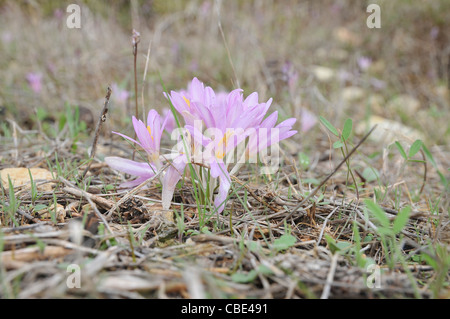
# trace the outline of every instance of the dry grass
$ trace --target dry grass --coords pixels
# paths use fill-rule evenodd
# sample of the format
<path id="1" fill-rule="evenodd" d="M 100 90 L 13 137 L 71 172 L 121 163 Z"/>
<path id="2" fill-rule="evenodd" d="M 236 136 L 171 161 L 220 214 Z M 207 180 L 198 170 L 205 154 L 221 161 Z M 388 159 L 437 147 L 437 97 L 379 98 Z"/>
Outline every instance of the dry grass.
<path id="1" fill-rule="evenodd" d="M 33 297 L 156 298 L 177 297 L 250 298 L 403 298 L 407 297 L 448 298 L 449 196 L 436 171 L 449 175 L 449 39 L 446 1 L 417 1 L 416 6 L 390 1 L 376 1 L 382 6 L 382 29 L 373 30 L 366 28 L 366 4 L 347 1 L 193 1 L 155 1 L 150 5 L 135 1 L 119 1 L 110 6 L 103 3 L 82 5 L 82 28 L 74 31 L 65 27 L 65 7 L 60 2 L 19 4 L 0 0 L 0 34 L 1 122 L 0 167 L 44 167 L 56 173 L 52 191 L 39 191 L 37 200 L 28 188 L 16 187 L 12 192 L 3 184 L 1 199 L 0 263 L 1 297 L 29 298 Z M 311 179 L 323 180 L 343 158 L 331 145 L 334 141 L 320 125 L 285 142 L 283 148 L 283 165 L 277 175 L 266 178 L 257 175 L 251 165 L 239 173 L 224 214 L 204 221 L 187 182 L 175 192 L 175 212 L 180 216 L 183 202 L 183 230 L 175 217 L 160 209 L 160 186 L 157 181 L 131 195 L 114 189 L 125 177 L 104 165 L 103 158 L 110 155 L 131 156 L 132 150 L 121 139 L 111 136 L 110 130 L 131 132 L 129 117 L 134 113 L 134 97 L 121 101 L 113 94 L 109 112 L 100 137 L 96 157 L 87 174 L 88 186 L 77 182 L 77 176 L 85 169 L 92 138 L 90 130 L 73 133 L 62 121 L 66 104 L 85 106 L 81 111 L 92 133 L 101 110 L 107 85 L 116 83 L 133 93 L 132 27 L 142 34 L 138 49 L 138 81 L 140 112 L 169 107 L 163 96 L 159 75 L 168 89 L 181 89 L 195 75 L 216 89 L 232 89 L 239 83 L 246 95 L 257 90 L 263 100 L 274 97 L 273 110 L 278 110 L 282 117 L 301 117 L 301 107 L 329 119 L 338 129 L 349 116 L 357 127 L 374 114 L 418 130 L 437 165 L 427 164 L 427 176 L 422 193 L 423 163 L 405 163 L 396 149 L 383 140 L 365 142 L 351 159 L 351 167 L 361 183 L 359 202 L 344 165 L 314 197 L 284 222 L 280 223 L 316 185 Z M 382 245 L 375 218 L 368 219 L 363 200 L 387 190 L 386 195 L 378 201 L 391 220 L 408 204 L 413 211 L 396 243 L 405 261 L 388 266 L 389 251 Z M 368 289 L 366 269 L 358 264 L 354 226 L 356 221 L 363 244 L 361 254 L 381 267 L 381 289 Z M 32 209 L 38 205 L 50 207 L 55 201 L 65 209 L 65 219 L 39 218 Z M 79 264 L 83 270 L 80 290 L 66 287 L 68 264 Z M 28 72 L 43 74 L 41 93 L 33 92 L 25 79 Z M 410 96 L 421 104 L 415 111 L 392 102 L 400 95 Z M 314 66 L 325 66 L 334 73 L 332 80 L 319 80 Z M 295 237 L 295 242 L 284 249 L 277 249 L 278 240 L 287 233 Z M 335 255 L 327 237 L 352 247 Z M 363 171 L 371 167 L 380 172 L 379 180 L 365 180 Z M 373 62 L 366 72 L 357 65 L 360 57 L 369 57 Z M 360 96 L 344 96 L 350 86 L 362 90 Z M 307 154 L 311 162 L 304 166 L 299 163 L 299 152 Z M 14 200 L 21 202 L 12 216 L 8 207 Z M 150 47 L 148 71 L 143 82 L 146 55 Z M 220 18 L 229 52 L 218 30 Z M 396 139 L 412 142 L 414 137 L 395 135 Z M 47 116 L 36 117 L 36 109 L 47 110 Z M 355 145 L 363 135 L 364 130 L 351 138 Z M 288 66 L 299 75 L 297 82 L 287 70 Z"/>

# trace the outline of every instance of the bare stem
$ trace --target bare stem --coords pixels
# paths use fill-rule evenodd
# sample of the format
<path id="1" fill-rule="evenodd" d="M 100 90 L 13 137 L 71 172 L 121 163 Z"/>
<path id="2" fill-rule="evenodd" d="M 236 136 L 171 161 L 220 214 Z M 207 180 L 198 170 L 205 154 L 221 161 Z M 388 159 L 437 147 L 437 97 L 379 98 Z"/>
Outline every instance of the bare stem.
<path id="1" fill-rule="evenodd" d="M 97 123 L 93 143 L 91 149 L 90 159 L 87 165 L 87 166 L 80 177 L 79 180 L 83 180 L 87 172 L 90 168 L 92 161 L 96 155 L 96 151 L 98 139 L 100 132 L 101 127 L 104 121 L 105 123 L 106 119 L 106 115 L 108 111 L 108 106 L 110 98 L 112 91 L 109 85 L 107 88 L 107 93 L 106 93 L 104 105 Z"/>
<path id="2" fill-rule="evenodd" d="M 138 98 L 137 77 L 137 50 L 138 44 L 140 41 L 140 33 L 133 29 L 132 42 L 133 46 L 134 66 L 134 78 L 135 98 L 135 116 L 137 119 L 139 114 L 138 103 Z M 135 148 L 133 151 L 132 159 L 134 160 L 135 158 Z M 136 140 L 136 134 L 135 132 L 134 137 Z"/>

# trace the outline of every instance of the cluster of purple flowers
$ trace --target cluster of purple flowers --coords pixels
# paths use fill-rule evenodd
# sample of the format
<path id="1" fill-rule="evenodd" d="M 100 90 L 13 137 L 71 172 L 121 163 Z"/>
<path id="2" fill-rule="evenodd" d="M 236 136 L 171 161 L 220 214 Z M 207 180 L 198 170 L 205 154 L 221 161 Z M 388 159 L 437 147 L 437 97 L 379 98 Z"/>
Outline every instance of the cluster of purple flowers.
<path id="1" fill-rule="evenodd" d="M 272 99 L 260 104 L 257 92 L 250 94 L 245 100 L 241 89 L 237 89 L 227 93 L 220 92 L 216 93 L 212 88 L 206 86 L 195 77 L 185 90 L 177 92 L 173 91 L 166 96 L 182 119 L 182 127 L 173 129 L 174 121 L 170 112 L 166 113 L 164 119 L 154 110 L 150 110 L 146 123 L 133 117 L 132 121 L 137 137 L 137 141 L 121 133 L 113 132 L 138 145 L 146 152 L 148 162 L 138 162 L 123 158 L 115 157 L 108 157 L 104 160 L 112 168 L 138 177 L 135 180 L 122 184 L 123 187 L 132 187 L 138 185 L 156 174 L 163 166 L 163 162 L 171 159 L 170 165 L 162 178 L 162 200 L 164 209 L 169 209 L 176 185 L 181 178 L 187 165 L 191 163 L 196 168 L 209 170 L 209 180 L 197 181 L 206 187 L 210 187 L 210 195 L 215 207 L 219 213 L 223 211 L 225 201 L 231 186 L 230 172 L 235 174 L 242 163 L 254 158 L 263 151 L 298 132 L 292 129 L 296 119 L 291 118 L 277 124 L 278 112 L 274 112 L 266 116 L 271 105 Z M 160 147 L 161 137 L 165 130 L 172 134 L 172 138 L 178 141 L 171 154 L 160 154 Z M 218 184 L 218 192 L 214 197 L 214 190 Z"/>

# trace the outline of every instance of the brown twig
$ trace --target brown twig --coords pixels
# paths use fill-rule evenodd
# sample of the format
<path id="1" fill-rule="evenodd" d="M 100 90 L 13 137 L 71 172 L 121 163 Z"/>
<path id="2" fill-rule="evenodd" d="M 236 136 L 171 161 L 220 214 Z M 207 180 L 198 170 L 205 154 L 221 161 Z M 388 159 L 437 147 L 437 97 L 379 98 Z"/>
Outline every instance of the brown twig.
<path id="1" fill-rule="evenodd" d="M 419 195 L 422 194 L 423 191 L 426 183 L 427 177 L 427 164 L 425 155 L 422 149 L 420 149 L 420 151 L 422 155 L 424 165 L 424 169 L 423 182 L 419 192 Z"/>
<path id="2" fill-rule="evenodd" d="M 280 223 L 278 223 L 276 227 L 279 227 L 289 218 L 305 203 L 316 194 L 327 181 L 338 171 L 343 164 L 347 162 L 347 161 L 369 136 L 374 130 L 377 126 L 378 125 L 375 125 L 347 155 L 325 179 L 306 197 L 284 218 L 282 220 Z"/>
<path id="3" fill-rule="evenodd" d="M 134 77 L 135 97 L 135 117 L 138 118 L 138 111 L 139 113 L 138 106 L 138 98 L 137 77 L 137 50 L 138 44 L 140 41 L 140 33 L 133 29 L 132 38 L 133 51 L 134 61 Z M 134 160 L 135 156 L 136 149 L 133 150 L 132 160 Z M 136 131 L 134 137 L 136 140 Z"/>
<path id="4" fill-rule="evenodd" d="M 80 177 L 79 180 L 83 180 L 87 172 L 90 168 L 92 162 L 96 154 L 96 151 L 98 139 L 102 123 L 106 121 L 106 115 L 108 111 L 108 106 L 110 98 L 112 91 L 110 87 L 111 86 L 108 86 L 104 104 L 102 111 L 98 120 L 93 141 L 91 150 L 90 159 L 87 165 L 87 166 Z"/>
<path id="5" fill-rule="evenodd" d="M 92 199 L 93 195 L 86 192 L 78 188 L 68 181 L 62 177 L 60 175 L 59 180 L 65 184 L 67 186 L 66 187 L 62 189 L 67 192 L 72 194 L 76 194 L 81 197 L 86 199 L 91 206 L 94 211 L 96 215 L 104 224 L 108 231 L 112 234 L 114 234 L 107 221 L 103 215 L 100 212 L 97 207 L 97 206 Z M 101 197 L 102 203 L 108 201 L 102 198 Z"/>

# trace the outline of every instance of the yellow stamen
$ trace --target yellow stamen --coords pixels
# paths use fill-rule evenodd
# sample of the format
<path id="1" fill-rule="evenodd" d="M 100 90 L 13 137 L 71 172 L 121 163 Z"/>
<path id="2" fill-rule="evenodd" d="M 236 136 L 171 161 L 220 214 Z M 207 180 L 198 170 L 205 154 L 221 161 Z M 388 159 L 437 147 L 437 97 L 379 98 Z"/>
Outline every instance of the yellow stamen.
<path id="1" fill-rule="evenodd" d="M 233 131 L 229 130 L 228 129 L 224 136 L 219 142 L 217 145 L 216 157 L 220 159 L 223 159 L 225 155 L 228 139 L 233 135 Z M 225 150 L 222 149 L 225 148 Z"/>
<path id="2" fill-rule="evenodd" d="M 149 126 L 147 126 L 147 129 L 152 139 L 153 141 L 154 139 L 151 132 L 151 127 Z"/>
<path id="3" fill-rule="evenodd" d="M 190 108 L 190 102 L 187 98 L 183 96 L 184 101 L 185 101 L 189 108 Z"/>

